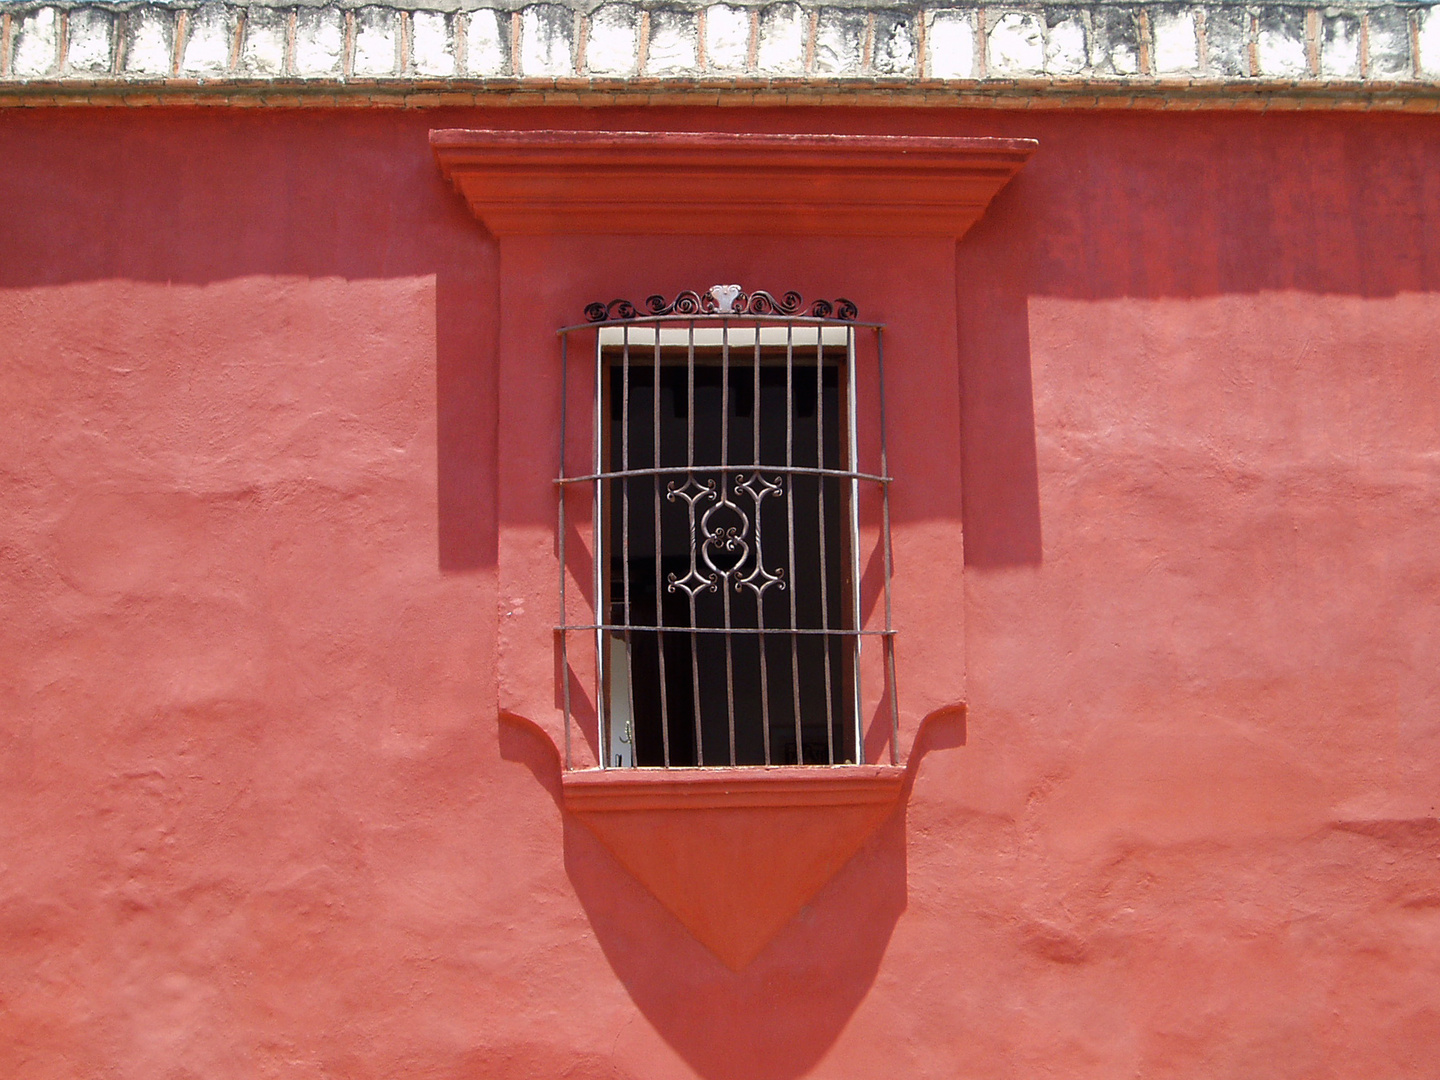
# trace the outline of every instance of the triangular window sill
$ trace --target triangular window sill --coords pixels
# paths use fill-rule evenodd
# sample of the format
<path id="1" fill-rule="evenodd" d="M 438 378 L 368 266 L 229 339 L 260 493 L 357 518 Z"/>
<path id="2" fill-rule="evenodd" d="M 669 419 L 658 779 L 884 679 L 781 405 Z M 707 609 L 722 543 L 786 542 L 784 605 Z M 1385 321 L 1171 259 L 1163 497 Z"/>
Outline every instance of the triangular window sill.
<path id="1" fill-rule="evenodd" d="M 830 766 L 770 766 L 702 768 L 645 768 L 570 770 L 563 773 L 562 784 L 566 808 L 577 813 L 654 809 L 672 810 L 777 807 L 802 807 L 892 804 L 899 796 L 906 770 L 898 766 L 862 765 Z"/>
<path id="2" fill-rule="evenodd" d="M 859 849 L 900 804 L 907 771 L 894 765 L 575 770 L 561 774 L 565 806 L 692 934 L 732 970 L 742 970 Z"/>

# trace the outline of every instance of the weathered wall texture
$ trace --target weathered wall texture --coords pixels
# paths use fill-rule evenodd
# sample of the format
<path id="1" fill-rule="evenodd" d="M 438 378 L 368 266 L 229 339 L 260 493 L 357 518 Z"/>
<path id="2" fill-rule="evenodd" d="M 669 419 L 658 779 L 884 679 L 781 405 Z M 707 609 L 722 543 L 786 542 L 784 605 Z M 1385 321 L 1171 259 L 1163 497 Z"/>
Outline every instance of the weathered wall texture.
<path id="1" fill-rule="evenodd" d="M 767 93 L 810 99 L 844 92 L 881 103 L 896 96 L 939 104 L 1023 104 L 1032 93 L 1085 106 L 1099 96 L 1287 107 L 1295 100 L 1435 111 L 1440 98 L 1440 18 L 1430 4 L 1113 3 L 984 5 L 750 3 L 391 3 L 211 4 L 0 3 L 0 104 L 50 104 L 92 100 L 207 102 L 237 96 L 258 102 L 343 101 L 431 106 L 540 95 L 542 103 L 638 102 L 656 92 L 773 104 Z"/>
<path id="2" fill-rule="evenodd" d="M 688 1078 L 1431 1078 L 1440 1055 L 1440 485 L 1435 434 L 1440 428 L 1440 145 L 1434 119 L 1397 116 L 870 111 L 124 112 L 77 110 L 0 117 L 0 1061 L 5 1078 Z M 968 729 L 943 731 L 921 759 L 908 804 L 744 973 L 725 970 L 558 809 L 554 751 L 494 714 L 496 249 L 440 178 L 425 141 L 430 126 L 808 129 L 1030 136 L 1041 149 L 958 249 L 964 452 Z M 617 267 L 617 294 L 696 285 L 647 277 L 643 263 Z M 742 254 L 713 278 L 744 280 Z"/>

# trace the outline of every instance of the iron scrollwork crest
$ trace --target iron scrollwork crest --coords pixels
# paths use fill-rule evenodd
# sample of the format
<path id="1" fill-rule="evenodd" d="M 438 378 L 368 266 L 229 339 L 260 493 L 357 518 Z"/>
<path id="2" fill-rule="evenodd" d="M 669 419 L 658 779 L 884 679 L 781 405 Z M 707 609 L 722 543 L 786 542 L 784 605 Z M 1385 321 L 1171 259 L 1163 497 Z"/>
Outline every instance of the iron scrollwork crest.
<path id="1" fill-rule="evenodd" d="M 746 293 L 740 285 L 714 285 L 703 293 L 690 290 L 682 291 L 672 299 L 656 294 L 646 298 L 644 314 L 629 300 L 615 299 L 608 303 L 594 302 L 585 307 L 585 317 L 588 322 L 601 323 L 670 316 L 748 315 L 753 316 L 792 316 L 853 321 L 858 318 L 858 309 L 852 301 L 842 297 L 832 301 L 822 299 L 812 302 L 807 309 L 799 292 L 789 291 L 778 297 L 761 289 Z"/>

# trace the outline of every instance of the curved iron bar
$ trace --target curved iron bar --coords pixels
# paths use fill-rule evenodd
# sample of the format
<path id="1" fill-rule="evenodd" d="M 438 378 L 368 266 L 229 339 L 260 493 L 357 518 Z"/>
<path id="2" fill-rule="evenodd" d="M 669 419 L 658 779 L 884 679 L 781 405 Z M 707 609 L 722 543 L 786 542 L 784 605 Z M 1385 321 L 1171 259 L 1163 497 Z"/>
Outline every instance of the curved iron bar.
<path id="1" fill-rule="evenodd" d="M 774 314 L 791 315 L 798 313 L 803 302 L 801 295 L 797 292 L 788 291 L 778 300 L 768 292 L 758 290 L 748 296 L 741 294 L 744 299 L 744 308 L 741 313 L 764 315 Z M 741 302 L 737 298 L 737 305 Z"/>
<path id="2" fill-rule="evenodd" d="M 661 294 L 652 295 L 644 302 L 652 315 L 667 315 L 671 314 L 684 315 L 708 314 L 718 310 L 719 302 L 708 293 L 703 296 L 691 290 L 686 290 L 677 295 L 674 301 L 667 302 Z"/>
<path id="3" fill-rule="evenodd" d="M 694 540 L 696 532 L 696 503 L 702 499 L 718 499 L 716 480 L 700 480 L 690 473 L 682 486 L 671 481 L 667 486 L 666 500 L 673 503 L 678 498 L 686 502 L 691 536 L 689 573 L 679 578 L 673 571 L 668 576 L 668 591 L 672 593 L 681 588 L 692 598 L 698 593 L 707 589 L 712 592 L 717 590 L 721 575 L 713 569 L 708 575 L 701 571 L 697 563 L 697 557 L 700 553 Z"/>
<path id="4" fill-rule="evenodd" d="M 735 590 L 739 592 L 743 584 L 753 590 L 758 599 L 769 586 L 776 585 L 782 591 L 786 588 L 784 567 L 778 567 L 773 574 L 765 568 L 761 535 L 761 504 L 766 496 L 775 495 L 785 498 L 783 478 L 777 477 L 773 483 L 765 479 L 758 470 L 746 481 L 742 475 L 736 477 L 736 487 L 749 493 L 755 505 L 754 537 L 755 553 L 754 569 L 746 576 L 739 576 L 740 565 L 736 566 Z"/>
<path id="5" fill-rule="evenodd" d="M 745 564 L 750 554 L 750 545 L 747 539 L 750 535 L 751 523 L 749 517 L 729 496 L 729 487 L 723 474 L 720 480 L 718 501 L 704 513 L 700 522 L 700 534 L 703 538 L 700 548 L 701 557 L 708 567 L 723 580 L 727 580 Z M 738 519 L 739 524 L 730 526 L 712 524 L 712 517 L 726 509 Z M 711 550 L 730 553 L 732 558 L 729 566 L 717 565 L 711 555 Z"/>
<path id="6" fill-rule="evenodd" d="M 555 330 L 558 337 L 578 331 L 587 331 L 618 327 L 657 327 L 662 328 L 727 324 L 733 327 L 748 326 L 845 327 L 883 330 L 887 324 L 857 320 L 844 321 L 834 318 L 815 317 L 810 315 L 775 316 L 722 314 L 691 316 L 676 315 L 656 316 L 639 313 L 636 318 L 628 320 L 590 321 L 567 325 Z"/>
<path id="7" fill-rule="evenodd" d="M 839 321 L 850 322 L 855 321 L 858 317 L 858 309 L 852 301 L 842 297 L 837 299 L 833 304 L 826 300 L 817 300 L 811 305 L 810 312 L 812 317 L 824 319 L 834 318 Z"/>
<path id="8" fill-rule="evenodd" d="M 562 486 L 589 483 L 599 480 L 613 480 L 631 477 L 675 476 L 692 474 L 695 467 L 677 466 L 649 467 L 558 477 L 552 480 L 555 485 Z M 885 475 L 842 469 L 773 465 L 766 464 L 764 468 L 779 475 L 804 476 L 821 476 L 845 480 L 851 479 L 885 485 L 892 483 L 894 478 Z"/>
<path id="9" fill-rule="evenodd" d="M 593 302 L 585 307 L 584 313 L 588 322 L 594 323 L 631 320 L 638 317 L 639 313 L 632 303 L 627 300 L 618 298 L 607 303 Z"/>

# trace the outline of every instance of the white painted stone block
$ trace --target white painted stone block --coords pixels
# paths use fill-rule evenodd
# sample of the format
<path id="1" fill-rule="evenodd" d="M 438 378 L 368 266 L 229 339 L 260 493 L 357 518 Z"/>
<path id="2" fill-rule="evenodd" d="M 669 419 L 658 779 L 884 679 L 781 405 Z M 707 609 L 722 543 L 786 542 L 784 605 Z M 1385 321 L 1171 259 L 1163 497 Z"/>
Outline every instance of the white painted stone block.
<path id="1" fill-rule="evenodd" d="M 1070 17 L 1049 28 L 1046 40 L 1045 59 L 1045 71 L 1052 75 L 1075 74 L 1084 70 L 1087 62 L 1087 52 L 1085 27 L 1077 17 Z"/>
<path id="2" fill-rule="evenodd" d="M 392 9 L 374 7 L 359 9 L 355 14 L 352 72 L 356 77 L 369 78 L 393 75 L 399 67 L 400 33 L 398 12 Z"/>
<path id="3" fill-rule="evenodd" d="M 449 77 L 457 74 L 454 45 L 451 30 L 451 20 L 444 13 L 431 11 L 415 11 L 411 18 L 411 47 L 414 70 L 419 75 L 437 77 Z"/>
<path id="4" fill-rule="evenodd" d="M 122 75 L 157 78 L 179 73 L 206 80 L 227 75 L 243 21 L 237 76 L 338 78 L 350 47 L 350 70 L 360 78 L 458 75 L 556 77 L 573 73 L 580 4 L 535 0 L 513 18 L 520 27 L 520 54 L 511 55 L 512 13 L 487 9 L 470 12 L 411 11 L 410 67 L 399 65 L 407 17 L 387 0 L 351 0 L 368 6 L 349 8 L 334 0 L 295 0 L 297 8 L 251 6 L 243 0 L 201 0 L 184 15 L 168 0 L 128 0 L 134 7 L 99 6 L 96 0 L 74 0 L 74 6 L 29 8 L 13 5 L 11 73 L 15 78 L 102 77 L 111 73 L 118 55 Z M 986 49 L 989 73 L 999 78 L 1138 76 L 1141 15 L 1132 4 L 988 9 L 988 35 L 976 42 L 979 13 L 973 8 L 927 10 L 923 36 L 909 7 L 872 0 L 864 7 L 776 0 L 763 9 L 738 6 L 742 0 L 716 0 L 703 10 L 657 5 L 645 17 L 637 0 L 606 0 L 588 16 L 586 71 L 619 79 L 638 75 L 638 56 L 646 55 L 645 74 L 696 77 L 703 70 L 718 75 L 747 71 L 752 54 L 762 75 L 787 76 L 916 76 L 919 40 L 926 41 L 925 76 L 971 80 L 987 67 L 977 50 Z M 1211 6 L 1148 5 L 1152 71 L 1163 77 L 1204 72 L 1219 79 L 1250 76 L 1252 56 L 1262 79 L 1303 79 L 1311 75 L 1305 8 L 1287 4 L 1248 8 L 1218 2 Z M 1360 79 L 1362 43 L 1368 37 L 1367 79 L 1440 81 L 1440 0 L 1410 6 L 1387 4 L 1309 10 L 1319 16 L 1318 75 L 1328 79 Z M 353 35 L 347 39 L 347 10 L 353 11 Z"/>
<path id="5" fill-rule="evenodd" d="M 525 77 L 558 77 L 573 74 L 573 52 L 574 18 L 570 8 L 552 4 L 539 4 L 526 8 L 522 14 L 520 72 Z"/>
<path id="6" fill-rule="evenodd" d="M 151 77 L 163 77 L 172 74 L 173 18 L 171 13 L 151 8 L 137 8 L 128 13 L 124 69 L 127 74 Z"/>
<path id="7" fill-rule="evenodd" d="M 798 4 L 783 3 L 765 9 L 760 17 L 757 65 L 760 71 L 767 74 L 788 75 L 803 74 L 808 17 Z"/>
<path id="8" fill-rule="evenodd" d="M 1405 9 L 1394 7 L 1376 7 L 1365 12 L 1368 51 L 1367 76 L 1372 79 L 1406 79 L 1413 76 L 1413 65 L 1410 53 L 1410 37 L 1409 14 Z"/>
<path id="9" fill-rule="evenodd" d="M 1187 11 L 1157 13 L 1152 21 L 1155 50 L 1155 71 L 1160 75 L 1190 73 L 1199 68 L 1199 52 L 1195 12 Z"/>
<path id="10" fill-rule="evenodd" d="M 226 9 L 220 4 L 208 4 L 191 12 L 181 63 L 181 72 L 188 75 L 209 76 L 224 74 L 228 69 L 233 38 L 234 26 Z"/>
<path id="11" fill-rule="evenodd" d="M 1274 27 L 1262 25 L 1256 37 L 1258 70 L 1261 75 L 1289 77 L 1298 77 L 1307 73 L 1308 67 L 1305 44 L 1302 38 Z"/>
<path id="12" fill-rule="evenodd" d="M 931 14 L 927 28 L 928 72 L 931 77 L 943 79 L 969 79 L 975 77 L 975 56 L 976 32 L 974 20 L 969 11 L 942 9 Z"/>
<path id="13" fill-rule="evenodd" d="M 466 69 L 469 74 L 484 77 L 500 76 L 507 73 L 508 40 L 510 23 L 510 13 L 487 9 L 479 9 L 469 13 L 466 31 Z"/>
<path id="14" fill-rule="evenodd" d="M 592 14 L 586 44 L 586 66 L 589 73 L 612 76 L 633 75 L 638 65 L 640 15 L 637 9 L 627 4 L 606 4 Z"/>
<path id="15" fill-rule="evenodd" d="M 1138 73 L 1138 47 L 1140 26 L 1135 12 L 1126 8 L 1091 7 L 1089 11 L 1088 68 L 1100 76 L 1125 76 Z"/>
<path id="16" fill-rule="evenodd" d="M 705 31 L 705 48 L 707 68 L 718 71 L 742 71 L 748 66 L 750 39 L 750 15 L 748 10 L 723 4 L 717 4 L 706 8 Z"/>
<path id="17" fill-rule="evenodd" d="M 12 75 L 29 78 L 52 74 L 58 63 L 59 31 L 59 19 L 56 9 L 47 7 L 37 9 L 16 20 L 14 32 L 16 40 L 11 68 Z"/>
<path id="18" fill-rule="evenodd" d="M 1323 76 L 1334 78 L 1357 78 L 1360 74 L 1360 49 L 1359 20 L 1352 17 L 1327 18 L 1322 29 L 1320 48 L 1320 71 Z"/>
<path id="19" fill-rule="evenodd" d="M 253 75 L 274 76 L 283 74 L 285 69 L 287 12 L 280 10 L 249 6 L 246 10 L 244 33 L 240 62 L 242 72 Z"/>
<path id="20" fill-rule="evenodd" d="M 695 16 L 691 13 L 671 10 L 656 10 L 651 13 L 650 25 L 651 35 L 647 51 L 646 70 L 648 75 L 693 75 L 698 68 L 697 46 L 698 38 Z"/>
<path id="21" fill-rule="evenodd" d="M 817 25 L 814 48 L 814 72 L 821 74 L 854 74 L 860 71 L 863 60 L 867 21 L 865 12 L 851 9 L 821 9 Z"/>
<path id="22" fill-rule="evenodd" d="M 910 16 L 906 13 L 882 11 L 876 13 L 872 51 L 872 69 L 877 75 L 888 76 L 906 75 L 911 76 L 917 74 L 917 44 Z"/>
<path id="23" fill-rule="evenodd" d="M 989 64 L 992 72 L 1003 75 L 1036 75 L 1043 73 L 1045 57 L 1043 23 L 1038 15 L 1030 13 L 1008 12 L 998 18 L 989 34 Z"/>
<path id="24" fill-rule="evenodd" d="M 68 27 L 67 68 L 71 71 L 88 75 L 109 74 L 112 66 L 112 48 L 113 18 L 109 12 L 94 8 L 78 8 L 71 10 Z"/>
<path id="25" fill-rule="evenodd" d="M 1417 55 L 1422 75 L 1433 78 L 1440 77 L 1440 10 L 1434 7 L 1429 7 L 1420 12 L 1418 16 Z"/>
<path id="26" fill-rule="evenodd" d="M 1138 74 L 1139 70 L 1139 63 L 1138 52 L 1128 44 L 1122 43 L 1112 46 L 1110 54 L 1110 62 L 1112 70 L 1116 75 L 1127 76 Z"/>
<path id="27" fill-rule="evenodd" d="M 336 8 L 324 9 L 302 9 L 297 13 L 294 40 L 294 73 L 305 78 L 332 77 L 341 74 L 344 43 L 344 28 L 342 15 Z"/>

